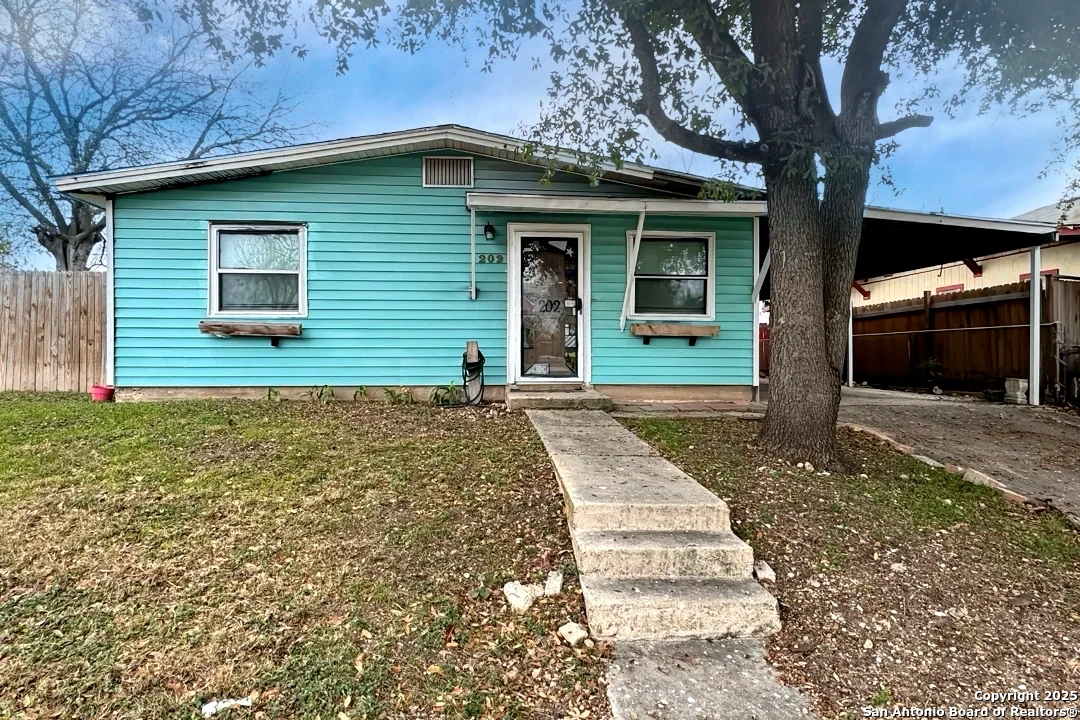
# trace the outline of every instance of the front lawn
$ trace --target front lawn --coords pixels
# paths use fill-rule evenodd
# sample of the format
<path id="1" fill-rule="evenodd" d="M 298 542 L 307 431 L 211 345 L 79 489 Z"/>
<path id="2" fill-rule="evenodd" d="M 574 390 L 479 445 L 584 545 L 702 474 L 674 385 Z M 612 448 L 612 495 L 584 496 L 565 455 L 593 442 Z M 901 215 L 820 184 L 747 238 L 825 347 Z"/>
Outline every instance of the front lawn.
<path id="1" fill-rule="evenodd" d="M 210 700 L 248 697 L 254 707 L 222 711 L 216 718 L 534 717 L 591 716 L 606 714 L 600 647 L 567 647 L 553 632 L 569 619 L 585 623 L 558 491 L 543 448 L 525 417 L 500 411 L 357 403 L 211 401 L 105 405 L 77 399 L 0 395 L 0 717 L 191 718 Z M 507 580 L 539 580 L 550 568 L 570 570 L 564 594 L 541 601 L 523 616 L 510 612 L 498 589 Z"/>
<path id="2" fill-rule="evenodd" d="M 734 529 L 775 569 L 783 630 L 769 642 L 769 658 L 787 683 L 807 693 L 825 717 L 863 717 L 862 707 L 988 707 L 974 697 L 977 692 L 1074 690 L 1080 683 L 1080 539 L 1062 518 L 1017 507 L 993 492 L 899 454 L 865 436 L 842 430 L 839 441 L 849 472 L 825 473 L 770 460 L 755 445 L 757 423 L 740 420 L 642 420 L 625 420 L 629 427 L 732 506 Z"/>

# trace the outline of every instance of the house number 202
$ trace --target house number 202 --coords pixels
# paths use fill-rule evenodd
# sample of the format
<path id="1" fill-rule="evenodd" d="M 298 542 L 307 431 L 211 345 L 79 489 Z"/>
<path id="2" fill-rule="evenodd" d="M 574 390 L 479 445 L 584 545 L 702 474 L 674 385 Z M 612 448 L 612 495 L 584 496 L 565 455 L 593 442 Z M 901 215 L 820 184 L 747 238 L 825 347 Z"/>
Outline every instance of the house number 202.
<path id="1" fill-rule="evenodd" d="M 487 263 L 492 264 L 505 263 L 504 255 L 500 254 L 478 254 L 478 263 Z"/>

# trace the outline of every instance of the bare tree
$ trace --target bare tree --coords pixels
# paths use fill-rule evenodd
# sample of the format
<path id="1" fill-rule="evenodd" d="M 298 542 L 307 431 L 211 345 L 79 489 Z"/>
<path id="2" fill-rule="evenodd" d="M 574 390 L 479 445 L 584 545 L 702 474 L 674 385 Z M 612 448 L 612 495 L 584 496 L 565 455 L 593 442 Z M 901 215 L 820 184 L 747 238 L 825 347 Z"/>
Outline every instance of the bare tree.
<path id="1" fill-rule="evenodd" d="M 0 214 L 25 221 L 38 241 L 54 258 L 57 270 L 85 270 L 103 239 L 104 219 L 99 210 L 85 203 L 57 195 L 48 180 L 51 176 L 100 170 L 171 159 L 193 159 L 215 154 L 294 143 L 303 128 L 290 122 L 297 103 L 283 88 L 270 92 L 249 80 L 248 68 L 224 66 L 206 47 L 206 35 L 177 20 L 159 17 L 151 30 L 135 10 L 121 0 L 0 0 Z"/>

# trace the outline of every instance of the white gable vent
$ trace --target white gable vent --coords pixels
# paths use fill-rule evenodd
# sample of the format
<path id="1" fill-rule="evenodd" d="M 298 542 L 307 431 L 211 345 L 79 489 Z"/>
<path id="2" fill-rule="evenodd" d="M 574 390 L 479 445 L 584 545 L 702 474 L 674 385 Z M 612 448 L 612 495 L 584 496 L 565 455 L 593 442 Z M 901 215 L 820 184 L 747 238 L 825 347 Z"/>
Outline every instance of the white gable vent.
<path id="1" fill-rule="evenodd" d="M 469 157 L 454 157 L 435 156 L 423 158 L 423 187 L 473 187 L 473 159 Z"/>

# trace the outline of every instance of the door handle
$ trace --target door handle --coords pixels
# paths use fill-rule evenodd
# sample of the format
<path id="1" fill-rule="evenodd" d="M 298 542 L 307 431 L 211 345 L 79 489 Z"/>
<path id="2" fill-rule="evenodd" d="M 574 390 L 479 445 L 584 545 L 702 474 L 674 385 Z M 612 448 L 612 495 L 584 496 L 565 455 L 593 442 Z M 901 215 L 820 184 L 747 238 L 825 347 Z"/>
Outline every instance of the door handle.
<path id="1" fill-rule="evenodd" d="M 583 308 L 583 302 L 582 298 L 578 297 L 577 296 L 575 305 L 577 313 L 578 312 L 582 312 Z"/>

